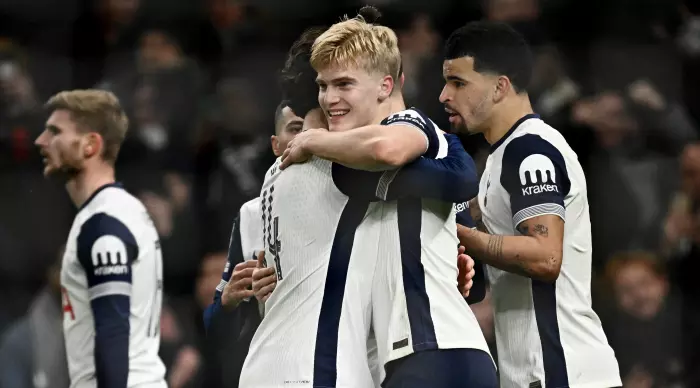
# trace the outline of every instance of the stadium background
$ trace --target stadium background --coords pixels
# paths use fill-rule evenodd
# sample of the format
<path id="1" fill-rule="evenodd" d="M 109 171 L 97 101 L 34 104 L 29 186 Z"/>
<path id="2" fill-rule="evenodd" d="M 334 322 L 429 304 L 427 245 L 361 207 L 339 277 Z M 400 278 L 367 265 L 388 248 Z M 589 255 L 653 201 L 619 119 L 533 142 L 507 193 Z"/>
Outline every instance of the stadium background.
<path id="1" fill-rule="evenodd" d="M 40 160 L 32 143 L 43 127 L 42 101 L 62 89 L 97 87 L 114 91 L 128 110 L 132 124 L 118 164 L 118 179 L 147 205 L 163 241 L 166 300 L 162 320 L 162 354 L 171 387 L 231 387 L 235 382 L 225 365 L 241 355 L 234 338 L 219 333 L 208 340 L 203 333 L 201 310 L 210 301 L 221 274 L 231 223 L 240 204 L 257 195 L 264 173 L 273 159 L 269 144 L 274 109 L 281 96 L 275 80 L 287 48 L 306 26 L 333 23 L 344 13 L 352 15 L 363 3 L 351 0 L 1 0 L 0 5 L 0 334 L 0 388 L 21 388 L 26 380 L 38 387 L 65 387 L 64 383 L 31 373 L 34 364 L 61 369 L 52 361 L 60 350 L 60 298 L 55 289 L 60 252 L 75 212 L 63 188 L 42 179 Z M 698 387 L 698 323 L 700 228 L 700 51 L 700 10 L 695 2 L 676 0 L 375 0 L 385 16 L 381 21 L 396 30 L 400 41 L 406 77 L 405 94 L 410 104 L 420 107 L 446 129 L 446 116 L 437 100 L 441 87 L 441 46 L 446 34 L 465 22 L 481 18 L 508 21 L 525 34 L 536 54 L 536 65 L 531 94 L 536 111 L 565 136 L 578 154 L 587 174 L 593 231 L 595 277 L 592 297 L 618 357 L 626 387 Z M 489 340 L 493 337 L 488 300 L 474 307 Z M 480 165 L 486 157 L 484 141 L 475 137 L 462 140 Z"/>

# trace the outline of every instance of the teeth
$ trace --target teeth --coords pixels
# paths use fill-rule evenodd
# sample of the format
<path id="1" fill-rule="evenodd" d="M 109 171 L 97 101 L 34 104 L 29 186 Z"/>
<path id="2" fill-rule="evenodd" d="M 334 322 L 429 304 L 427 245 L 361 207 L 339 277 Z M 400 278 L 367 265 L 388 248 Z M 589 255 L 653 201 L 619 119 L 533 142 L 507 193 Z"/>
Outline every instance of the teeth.
<path id="1" fill-rule="evenodd" d="M 335 111 L 333 112 L 329 112 L 329 116 L 333 117 L 342 116 L 348 113 L 348 111 Z"/>

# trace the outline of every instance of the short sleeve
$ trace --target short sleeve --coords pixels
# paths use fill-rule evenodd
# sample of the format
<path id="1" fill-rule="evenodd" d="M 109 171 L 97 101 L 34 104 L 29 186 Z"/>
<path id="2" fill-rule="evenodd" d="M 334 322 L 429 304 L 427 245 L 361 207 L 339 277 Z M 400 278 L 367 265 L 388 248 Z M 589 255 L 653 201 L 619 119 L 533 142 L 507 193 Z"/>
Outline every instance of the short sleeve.
<path id="1" fill-rule="evenodd" d="M 509 194 L 513 224 L 516 228 L 521 222 L 534 217 L 548 214 L 560 216 L 565 221 L 565 213 L 564 200 L 570 189 L 570 182 L 565 161 L 560 151 L 553 145 L 538 135 L 526 134 L 512 140 L 505 148 L 502 161 L 501 184 Z"/>
<path id="2" fill-rule="evenodd" d="M 426 151 L 422 156 L 432 159 L 437 158 L 441 147 L 441 141 L 442 137 L 439 130 L 430 119 L 415 108 L 411 108 L 394 114 L 382 120 L 381 125 L 406 125 L 415 127 L 423 133 L 426 137 Z"/>
<path id="3" fill-rule="evenodd" d="M 109 295 L 131 295 L 132 265 L 138 256 L 138 245 L 133 235 L 126 225 L 116 218 L 104 213 L 99 213 L 94 215 L 83 224 L 77 239 L 78 259 L 85 271 L 87 279 L 90 300 Z"/>

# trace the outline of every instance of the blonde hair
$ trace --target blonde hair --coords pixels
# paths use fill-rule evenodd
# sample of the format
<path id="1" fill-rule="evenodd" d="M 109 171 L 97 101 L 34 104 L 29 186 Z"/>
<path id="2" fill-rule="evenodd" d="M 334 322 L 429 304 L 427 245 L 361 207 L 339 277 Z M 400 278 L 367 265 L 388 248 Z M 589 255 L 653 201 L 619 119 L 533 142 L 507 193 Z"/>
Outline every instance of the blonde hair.
<path id="1" fill-rule="evenodd" d="M 126 114 L 122 108 L 118 99 L 113 93 L 107 91 L 92 89 L 86 90 L 76 90 L 60 92 L 49 99 L 44 107 L 50 112 L 58 110 L 65 110 L 70 112 L 72 118 L 78 125 L 79 130 L 99 133 L 104 143 L 102 158 L 106 161 L 114 163 L 127 132 L 129 122 Z"/>
<path id="2" fill-rule="evenodd" d="M 316 39 L 312 47 L 310 62 L 313 68 L 317 71 L 332 66 L 348 67 L 349 66 L 360 67 L 369 72 L 377 72 L 392 76 L 395 82 L 398 82 L 401 63 L 401 57 L 395 32 L 389 28 L 384 26 L 368 23 L 361 14 L 351 19 L 345 18 L 340 22 L 333 25 Z"/>

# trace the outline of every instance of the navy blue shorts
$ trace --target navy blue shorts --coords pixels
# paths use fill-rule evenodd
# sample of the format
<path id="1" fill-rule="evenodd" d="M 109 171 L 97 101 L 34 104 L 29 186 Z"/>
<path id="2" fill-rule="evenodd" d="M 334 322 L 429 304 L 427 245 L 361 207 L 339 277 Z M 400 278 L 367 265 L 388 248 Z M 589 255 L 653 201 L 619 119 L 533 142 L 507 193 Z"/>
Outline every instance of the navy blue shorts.
<path id="1" fill-rule="evenodd" d="M 499 388 L 498 379 L 496 369 L 491 358 L 486 352 L 475 349 L 447 349 L 443 350 L 431 350 L 419 352 L 389 363 L 385 366 L 386 374 L 382 387 L 389 388 Z"/>

